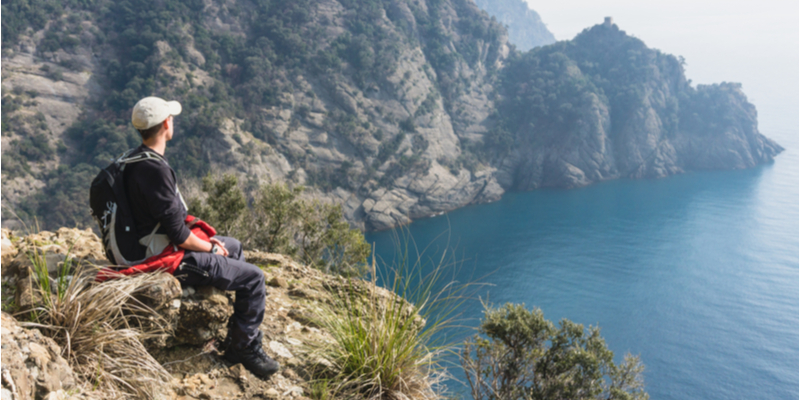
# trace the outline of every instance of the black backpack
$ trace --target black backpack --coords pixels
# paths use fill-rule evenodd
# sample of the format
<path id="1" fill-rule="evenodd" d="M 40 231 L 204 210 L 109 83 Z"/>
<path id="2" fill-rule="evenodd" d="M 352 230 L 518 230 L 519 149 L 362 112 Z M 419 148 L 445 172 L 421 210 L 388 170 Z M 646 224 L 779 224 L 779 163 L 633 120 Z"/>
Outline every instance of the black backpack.
<path id="1" fill-rule="evenodd" d="M 145 260 L 147 247 L 139 243 L 139 239 L 145 236 L 137 232 L 136 226 L 127 197 L 123 180 L 123 173 L 127 164 L 152 159 L 167 162 L 156 153 L 146 151 L 130 156 L 135 149 L 125 153 L 101 171 L 92 182 L 90 190 L 90 204 L 92 216 L 97 223 L 102 234 L 102 241 L 107 258 L 114 264 L 130 266 L 139 264 Z M 158 229 L 159 223 L 154 231 Z"/>

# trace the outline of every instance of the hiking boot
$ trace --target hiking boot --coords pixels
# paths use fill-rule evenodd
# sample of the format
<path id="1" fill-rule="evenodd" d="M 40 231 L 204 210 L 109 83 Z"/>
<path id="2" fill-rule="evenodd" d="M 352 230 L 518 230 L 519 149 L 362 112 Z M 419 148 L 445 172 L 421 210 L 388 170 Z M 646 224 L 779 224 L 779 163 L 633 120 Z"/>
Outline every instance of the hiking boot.
<path id="1" fill-rule="evenodd" d="M 266 355 L 261 345 L 263 334 L 259 332 L 258 337 L 248 346 L 242 349 L 238 349 L 234 346 L 229 346 L 225 352 L 224 357 L 226 360 L 234 364 L 242 364 L 248 370 L 255 375 L 265 380 L 279 370 L 280 366 L 277 362 Z"/>
<path id="2" fill-rule="evenodd" d="M 232 339 L 229 333 L 224 339 L 223 341 L 219 342 L 217 342 L 216 349 L 221 353 L 225 353 L 231 345 Z"/>
<path id="3" fill-rule="evenodd" d="M 232 342 L 231 329 L 231 325 L 229 322 L 228 326 L 227 333 L 223 341 L 220 342 L 218 341 L 216 346 L 217 350 L 221 353 L 225 353 L 230 347 Z"/>

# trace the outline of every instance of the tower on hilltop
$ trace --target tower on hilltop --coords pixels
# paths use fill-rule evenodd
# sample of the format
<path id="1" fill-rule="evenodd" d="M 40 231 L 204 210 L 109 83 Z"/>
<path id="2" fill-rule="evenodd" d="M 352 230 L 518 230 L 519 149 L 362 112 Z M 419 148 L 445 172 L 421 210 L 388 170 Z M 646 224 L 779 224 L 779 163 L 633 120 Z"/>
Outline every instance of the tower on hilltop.
<path id="1" fill-rule="evenodd" d="M 608 27 L 610 27 L 614 24 L 613 22 L 613 18 L 611 17 L 605 17 L 604 20 L 604 25 Z"/>

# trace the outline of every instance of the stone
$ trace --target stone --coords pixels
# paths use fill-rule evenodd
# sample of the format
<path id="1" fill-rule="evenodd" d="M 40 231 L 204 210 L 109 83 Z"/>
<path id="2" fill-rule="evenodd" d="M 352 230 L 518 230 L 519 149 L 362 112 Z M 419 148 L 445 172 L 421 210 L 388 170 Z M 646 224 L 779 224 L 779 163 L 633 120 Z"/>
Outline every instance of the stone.
<path id="1" fill-rule="evenodd" d="M 286 396 L 288 396 L 286 395 L 293 397 L 302 396 L 304 392 L 302 388 L 298 386 L 292 386 L 281 395 Z"/>
<path id="2" fill-rule="evenodd" d="M 272 352 L 281 357 L 288 359 L 294 358 L 294 355 L 282 344 L 276 341 L 269 341 L 269 348 Z"/>
<path id="3" fill-rule="evenodd" d="M 0 263 L 2 266 L 2 274 L 5 275 L 8 273 L 6 269 L 17 254 L 18 250 L 16 246 L 12 243 L 11 238 L 13 235 L 9 229 L 3 228 L 0 232 Z"/>
<path id="4" fill-rule="evenodd" d="M 10 393 L 17 393 L 20 398 L 47 398 L 51 394 L 75 387 L 76 382 L 75 375 L 65 359 L 61 355 L 61 349 L 53 340 L 42 335 L 38 330 L 22 328 L 12 316 L 6 313 L 2 313 L 2 325 L 9 333 L 2 336 L 3 361 L 2 376 L 3 388 Z"/>
<path id="5" fill-rule="evenodd" d="M 146 287 L 141 291 L 135 294 L 134 298 L 155 311 L 163 318 L 163 321 L 143 321 L 146 327 L 150 324 L 165 323 L 171 330 L 175 330 L 180 321 L 181 297 L 182 290 L 179 282 L 175 277 L 170 274 L 164 273 L 158 273 L 158 278 L 153 284 Z M 168 332 L 158 337 L 149 339 L 145 344 L 149 347 L 154 347 L 159 348 L 168 346 L 173 340 Z"/>
<path id="6" fill-rule="evenodd" d="M 296 286 L 289 290 L 288 293 L 291 296 L 303 298 L 310 298 L 313 296 L 310 290 L 306 288 L 302 287 L 298 287 Z"/>
<path id="7" fill-rule="evenodd" d="M 216 305 L 226 305 L 230 303 L 230 301 L 223 291 L 211 286 L 201 286 L 196 289 L 196 296 L 201 299 L 212 303 Z"/>
<path id="8" fill-rule="evenodd" d="M 31 310 L 38 304 L 41 302 L 41 297 L 34 287 L 35 283 L 32 275 L 28 274 L 26 277 L 18 276 L 16 280 L 15 301 L 18 310 Z"/>
<path id="9" fill-rule="evenodd" d="M 290 368 L 286 368 L 281 371 L 282 375 L 288 379 L 293 380 L 299 380 L 300 378 L 296 372 L 292 369 Z"/>
<path id="10" fill-rule="evenodd" d="M 290 333 L 294 331 L 298 331 L 302 329 L 302 325 L 298 322 L 292 322 L 288 324 L 287 324 L 283 331 L 286 333 Z"/>
<path id="11" fill-rule="evenodd" d="M 202 346 L 212 339 L 223 339 L 227 331 L 227 321 L 233 313 L 233 307 L 232 302 L 228 297 L 225 292 L 210 286 L 201 286 L 196 288 L 195 294 L 182 299 L 180 304 L 179 319 L 173 338 L 175 343 Z"/>
<path id="12" fill-rule="evenodd" d="M 181 284 L 173 275 L 165 273 L 158 273 L 158 280 L 153 284 L 148 286 L 142 291 L 136 294 L 136 298 L 141 301 L 146 305 L 155 309 L 166 308 L 171 308 L 173 300 L 179 299 L 182 294 Z"/>
<path id="13" fill-rule="evenodd" d="M 304 325 L 308 326 L 317 327 L 319 326 L 315 321 L 314 315 L 302 309 L 297 308 L 293 308 L 288 311 L 287 316 Z"/>
<path id="14" fill-rule="evenodd" d="M 62 390 L 57 390 L 59 391 L 50 392 L 45 398 L 44 396 L 44 400 L 68 400 L 70 397 L 66 392 Z"/>
<path id="15" fill-rule="evenodd" d="M 248 380 L 246 368 L 241 364 L 236 364 L 231 367 L 230 368 L 230 372 L 241 382 L 245 382 Z"/>
<path id="16" fill-rule="evenodd" d="M 285 279 L 281 277 L 276 276 L 269 280 L 268 285 L 274 287 L 278 287 L 283 288 L 285 289 L 289 287 L 289 286 Z"/>

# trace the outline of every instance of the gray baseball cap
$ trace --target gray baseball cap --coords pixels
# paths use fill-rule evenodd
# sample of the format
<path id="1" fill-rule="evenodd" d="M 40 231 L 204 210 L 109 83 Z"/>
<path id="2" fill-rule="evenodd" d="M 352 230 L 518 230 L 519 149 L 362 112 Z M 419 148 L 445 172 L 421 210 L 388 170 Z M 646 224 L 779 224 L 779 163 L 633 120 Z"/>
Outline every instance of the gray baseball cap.
<path id="1" fill-rule="evenodd" d="M 166 101 L 157 97 L 146 97 L 137 102 L 133 108 L 132 117 L 132 125 L 138 130 L 143 130 L 148 129 L 164 121 L 170 116 L 180 115 L 182 109 L 181 104 L 176 101 Z"/>

